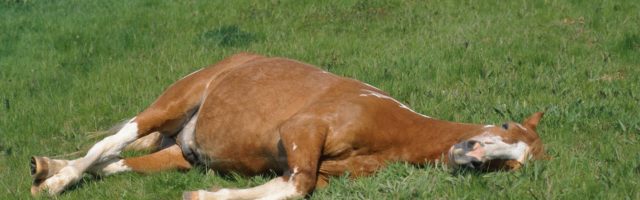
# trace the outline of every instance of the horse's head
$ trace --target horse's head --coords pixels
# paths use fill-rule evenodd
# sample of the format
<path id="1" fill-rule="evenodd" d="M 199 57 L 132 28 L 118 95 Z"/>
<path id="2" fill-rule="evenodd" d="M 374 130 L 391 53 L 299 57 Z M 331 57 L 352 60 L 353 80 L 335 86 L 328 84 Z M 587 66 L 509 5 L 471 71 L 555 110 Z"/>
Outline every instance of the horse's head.
<path id="1" fill-rule="evenodd" d="M 449 164 L 456 168 L 462 167 L 486 171 L 507 170 L 515 170 L 519 168 L 531 159 L 540 159 L 544 157 L 543 145 L 536 131 L 537 125 L 543 115 L 542 111 L 532 115 L 520 124 L 513 122 L 506 123 L 500 126 L 485 126 L 478 133 L 471 136 L 452 146 L 449 151 Z"/>

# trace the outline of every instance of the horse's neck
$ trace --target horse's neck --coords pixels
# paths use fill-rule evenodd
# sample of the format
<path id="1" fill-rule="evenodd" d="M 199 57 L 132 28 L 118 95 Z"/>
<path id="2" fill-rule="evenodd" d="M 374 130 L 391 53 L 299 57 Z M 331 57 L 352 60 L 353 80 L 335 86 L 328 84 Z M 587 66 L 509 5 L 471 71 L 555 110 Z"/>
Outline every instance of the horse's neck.
<path id="1" fill-rule="evenodd" d="M 402 156 L 405 161 L 417 164 L 422 164 L 426 162 L 432 162 L 438 160 L 445 162 L 447 161 L 447 153 L 452 146 L 464 139 L 467 139 L 481 133 L 483 125 L 461 123 L 439 120 L 426 117 L 417 114 L 414 116 L 409 116 L 414 122 L 412 126 L 402 127 L 400 129 L 406 137 L 403 137 L 404 140 L 400 152 L 404 152 Z"/>

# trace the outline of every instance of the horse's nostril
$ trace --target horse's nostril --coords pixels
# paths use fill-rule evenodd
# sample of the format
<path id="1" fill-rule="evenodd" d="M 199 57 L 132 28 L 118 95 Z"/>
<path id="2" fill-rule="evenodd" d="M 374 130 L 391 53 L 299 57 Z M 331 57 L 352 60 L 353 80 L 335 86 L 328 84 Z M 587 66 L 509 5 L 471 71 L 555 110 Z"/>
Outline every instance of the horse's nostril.
<path id="1" fill-rule="evenodd" d="M 478 142 L 473 140 L 469 140 L 465 142 L 465 148 L 469 150 L 475 149 L 474 148 L 474 147 Z"/>

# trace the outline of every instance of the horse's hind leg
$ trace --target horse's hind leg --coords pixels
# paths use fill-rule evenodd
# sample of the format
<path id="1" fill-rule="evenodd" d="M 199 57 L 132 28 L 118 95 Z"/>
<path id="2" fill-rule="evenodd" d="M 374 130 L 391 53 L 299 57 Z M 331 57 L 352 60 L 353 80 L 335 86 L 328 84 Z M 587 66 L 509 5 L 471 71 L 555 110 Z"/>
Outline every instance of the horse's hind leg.
<path id="1" fill-rule="evenodd" d="M 198 108 L 209 79 L 200 76 L 198 72 L 187 77 L 177 82 L 161 95 L 157 101 L 144 111 L 129 121 L 115 134 L 107 137 L 95 144 L 87 153 L 84 157 L 74 160 L 59 170 L 58 172 L 47 178 L 38 187 L 36 192 L 42 190 L 47 190 L 50 195 L 58 194 L 66 188 L 80 180 L 83 173 L 95 165 L 106 162 L 118 157 L 121 151 L 129 144 L 137 139 L 145 136 L 152 132 L 158 131 L 168 136 L 176 133 Z"/>
<path id="2" fill-rule="evenodd" d="M 163 149 L 168 147 L 173 144 L 175 144 L 175 137 L 167 136 L 159 132 L 153 132 L 143 137 L 139 138 L 125 147 L 124 151 L 128 151 L 131 150 L 136 151 L 140 151 L 155 152 Z"/>
<path id="3" fill-rule="evenodd" d="M 97 143 L 91 147 L 85 156 L 69 162 L 56 173 L 42 181 L 37 188 L 32 190 L 35 195 L 42 190 L 47 190 L 50 195 L 58 194 L 72 184 L 78 182 L 81 178 L 83 173 L 94 166 L 117 159 L 121 151 L 129 144 L 137 139 L 157 130 L 168 130 L 179 129 L 180 123 L 190 117 L 188 109 L 179 113 L 166 113 L 162 114 L 158 113 L 151 115 L 146 111 L 140 114 L 126 124 L 115 134 L 107 137 Z M 36 177 L 34 177 L 34 181 L 38 181 Z"/>
<path id="4" fill-rule="evenodd" d="M 111 175 L 116 173 L 132 171 L 135 172 L 145 174 L 170 170 L 189 170 L 192 166 L 185 158 L 180 147 L 176 144 L 174 144 L 157 152 L 137 157 L 133 157 L 121 159 L 117 159 L 90 169 L 90 172 L 96 175 L 103 176 Z"/>
<path id="5" fill-rule="evenodd" d="M 129 121 L 115 134 L 107 137 L 94 145 L 87 153 L 84 157 L 75 160 L 59 170 L 58 172 L 42 182 L 36 191 L 47 190 L 50 195 L 56 195 L 63 191 L 64 189 L 80 180 L 82 174 L 90 168 L 101 163 L 110 161 L 117 157 L 126 146 L 137 139 L 145 136 L 153 132 L 158 131 L 167 137 L 177 133 L 184 124 L 198 108 L 202 100 L 211 80 L 215 79 L 226 71 L 247 62 L 260 58 L 260 56 L 245 54 L 241 54 L 231 57 L 220 62 L 216 66 L 206 68 L 189 75 L 173 84 L 148 108 Z"/>

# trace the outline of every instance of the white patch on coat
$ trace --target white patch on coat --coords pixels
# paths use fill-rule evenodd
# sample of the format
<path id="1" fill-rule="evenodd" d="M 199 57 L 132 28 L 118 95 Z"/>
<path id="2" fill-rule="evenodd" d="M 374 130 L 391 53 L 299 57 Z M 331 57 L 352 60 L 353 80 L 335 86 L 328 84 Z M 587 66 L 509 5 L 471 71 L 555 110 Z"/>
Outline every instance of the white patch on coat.
<path id="1" fill-rule="evenodd" d="M 366 92 L 359 95 L 360 96 L 364 97 L 373 96 L 382 99 L 390 100 L 394 102 L 399 105 L 399 107 L 407 110 L 414 113 L 424 117 L 427 118 L 431 118 L 431 117 L 424 115 L 415 111 L 411 109 L 407 106 L 397 100 L 386 95 L 384 95 L 374 91 L 364 89 L 361 91 Z"/>
<path id="2" fill-rule="evenodd" d="M 299 173 L 299 169 L 298 166 L 295 166 L 293 170 L 293 174 L 292 172 L 291 176 L 289 180 L 291 181 L 294 181 L 295 176 Z"/>
<path id="3" fill-rule="evenodd" d="M 203 95 L 201 97 L 200 104 L 198 105 L 203 105 L 204 102 L 209 93 L 209 89 L 211 82 L 213 82 L 214 79 L 210 79 L 205 86 L 205 88 L 203 92 Z"/>
<path id="4" fill-rule="evenodd" d="M 200 69 L 199 69 L 181 78 L 180 80 L 184 79 L 188 77 L 201 71 L 206 68 L 202 68 Z"/>
<path id="5" fill-rule="evenodd" d="M 483 128 L 485 129 L 497 127 L 494 125 L 485 125 Z"/>
<path id="6" fill-rule="evenodd" d="M 365 82 L 362 83 L 368 86 L 377 90 L 381 90 L 380 89 L 367 83 L 363 83 Z"/>
<path id="7" fill-rule="evenodd" d="M 295 151 L 296 150 L 298 146 L 294 143 L 293 144 L 292 151 Z"/>
<path id="8" fill-rule="evenodd" d="M 184 126 L 178 135 L 179 139 L 178 141 L 179 145 L 184 152 L 185 147 L 186 148 L 191 149 L 195 149 L 195 128 L 199 114 L 199 112 L 198 112 L 194 114 Z"/>

